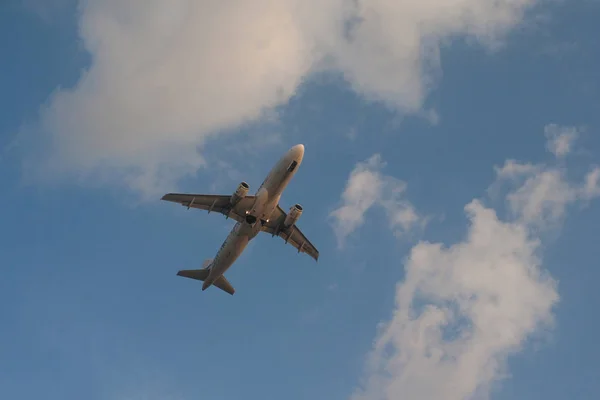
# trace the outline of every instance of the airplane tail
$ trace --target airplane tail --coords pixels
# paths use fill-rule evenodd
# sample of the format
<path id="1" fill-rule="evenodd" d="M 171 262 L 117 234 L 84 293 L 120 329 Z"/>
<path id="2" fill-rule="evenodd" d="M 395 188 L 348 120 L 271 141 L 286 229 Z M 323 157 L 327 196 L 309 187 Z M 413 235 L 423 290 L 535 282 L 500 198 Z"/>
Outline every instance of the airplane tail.
<path id="1" fill-rule="evenodd" d="M 203 262 L 202 267 L 204 269 L 208 269 L 211 265 L 213 261 L 212 257 L 211 259 L 207 259 Z"/>
<path id="2" fill-rule="evenodd" d="M 182 270 L 178 271 L 177 275 L 180 276 L 202 281 L 205 281 L 209 276 L 210 270 L 205 268 L 204 269 L 186 270 Z M 235 290 L 226 278 L 222 275 L 211 284 L 232 295 L 235 293 Z"/>

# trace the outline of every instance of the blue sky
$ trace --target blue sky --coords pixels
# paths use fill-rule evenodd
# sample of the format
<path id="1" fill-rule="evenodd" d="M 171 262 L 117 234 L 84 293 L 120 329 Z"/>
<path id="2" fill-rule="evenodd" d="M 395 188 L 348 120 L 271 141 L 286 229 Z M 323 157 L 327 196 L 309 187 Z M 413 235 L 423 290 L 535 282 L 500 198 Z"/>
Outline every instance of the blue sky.
<path id="1" fill-rule="evenodd" d="M 0 283 L 0 397 L 22 399 L 255 399 L 474 399 L 594 399 L 600 396 L 598 333 L 598 219 L 600 127 L 597 72 L 600 68 L 597 2 L 482 1 L 428 2 L 422 5 L 366 1 L 354 13 L 364 19 L 350 42 L 339 34 L 340 3 L 332 1 L 231 6 L 177 1 L 164 5 L 141 2 L 86 1 L 78 12 L 75 1 L 10 1 L 0 6 L 0 179 L 2 183 L 0 251 L 4 275 Z M 297 142 L 306 146 L 303 164 L 281 199 L 285 209 L 298 201 L 305 210 L 298 224 L 322 253 L 318 263 L 269 235 L 255 239 L 227 274 L 237 293 L 231 296 L 174 275 L 178 269 L 196 268 L 215 254 L 234 222 L 157 200 L 170 190 L 228 194 L 244 179 L 254 191 L 281 154 Z"/>

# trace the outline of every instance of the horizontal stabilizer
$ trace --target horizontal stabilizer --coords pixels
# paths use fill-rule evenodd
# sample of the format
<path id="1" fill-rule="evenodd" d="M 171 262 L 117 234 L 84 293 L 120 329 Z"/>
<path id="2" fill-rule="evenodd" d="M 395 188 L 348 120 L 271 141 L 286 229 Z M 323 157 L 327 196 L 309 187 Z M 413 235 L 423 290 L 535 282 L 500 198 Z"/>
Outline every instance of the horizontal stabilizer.
<path id="1" fill-rule="evenodd" d="M 177 275 L 180 276 L 198 280 L 203 281 L 207 278 L 208 278 L 210 271 L 206 269 L 196 269 L 194 270 L 182 270 L 178 271 Z"/>
<path id="2" fill-rule="evenodd" d="M 226 278 L 222 275 L 213 283 L 213 285 L 226 292 L 232 295 L 235 293 L 235 290 Z"/>
<path id="3" fill-rule="evenodd" d="M 194 270 L 182 270 L 178 271 L 177 275 L 180 276 L 202 281 L 205 281 L 208 277 L 211 271 L 207 269 L 196 269 Z M 235 293 L 235 290 L 226 278 L 222 275 L 212 283 L 213 285 L 226 292 L 232 295 Z"/>

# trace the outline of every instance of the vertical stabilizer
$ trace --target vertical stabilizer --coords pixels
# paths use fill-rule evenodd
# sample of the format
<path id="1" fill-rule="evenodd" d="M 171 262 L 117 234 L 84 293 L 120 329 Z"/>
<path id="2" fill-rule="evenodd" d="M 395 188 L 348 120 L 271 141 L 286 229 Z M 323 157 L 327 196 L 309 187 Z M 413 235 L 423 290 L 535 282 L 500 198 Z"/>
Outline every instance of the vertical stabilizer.
<path id="1" fill-rule="evenodd" d="M 203 262 L 202 267 L 203 268 L 205 268 L 206 269 L 210 267 L 213 261 L 213 259 L 207 259 Z"/>

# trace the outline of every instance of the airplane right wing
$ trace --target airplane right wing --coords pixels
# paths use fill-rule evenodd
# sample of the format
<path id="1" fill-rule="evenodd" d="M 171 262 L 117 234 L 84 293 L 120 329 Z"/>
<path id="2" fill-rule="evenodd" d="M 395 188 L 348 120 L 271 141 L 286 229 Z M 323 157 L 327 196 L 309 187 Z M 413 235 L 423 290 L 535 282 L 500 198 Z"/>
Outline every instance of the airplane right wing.
<path id="1" fill-rule="evenodd" d="M 244 220 L 246 213 L 252 206 L 254 202 L 255 196 L 246 196 L 239 201 L 235 206 L 231 206 L 230 201 L 231 195 L 188 194 L 179 193 L 170 193 L 163 196 L 161 200 L 178 203 L 185 207 L 206 210 L 209 212 L 217 212 L 232 218 L 239 222 Z"/>
<path id="2" fill-rule="evenodd" d="M 319 252 L 315 247 L 295 224 L 287 228 L 283 227 L 283 223 L 287 215 L 285 211 L 279 206 L 277 206 L 273 213 L 271 220 L 262 227 L 262 231 L 269 233 L 273 235 L 277 235 L 285 240 L 286 243 L 290 244 L 300 252 L 306 253 L 318 262 Z"/>

